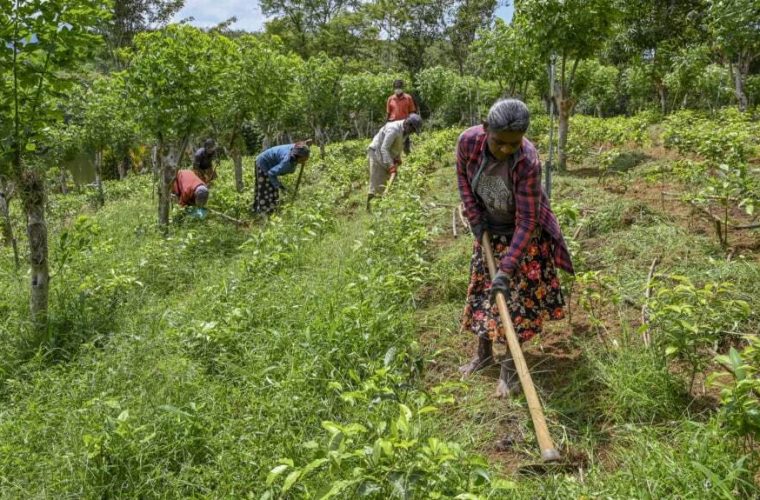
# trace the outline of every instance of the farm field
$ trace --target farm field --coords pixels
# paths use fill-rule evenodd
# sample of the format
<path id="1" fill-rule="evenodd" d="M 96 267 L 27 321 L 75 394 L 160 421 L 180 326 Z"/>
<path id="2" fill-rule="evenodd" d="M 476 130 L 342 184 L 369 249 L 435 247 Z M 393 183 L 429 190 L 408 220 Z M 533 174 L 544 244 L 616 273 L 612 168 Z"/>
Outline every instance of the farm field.
<path id="1" fill-rule="evenodd" d="M 245 228 L 211 216 L 201 222 L 184 216 L 176 207 L 168 238 L 153 226 L 150 174 L 105 183 L 106 206 L 95 211 L 91 192 L 51 196 L 48 202 L 53 283 L 46 350 L 24 344 L 25 282 L 7 250 L 1 262 L 0 490 L 5 497 L 109 497 L 113 496 L 350 498 L 358 496 L 526 498 L 608 497 L 617 498 L 732 498 L 757 496 L 757 453 L 745 436 L 757 403 L 715 359 L 747 344 L 742 334 L 757 333 L 760 235 L 756 230 L 729 231 L 727 247 L 716 235 L 713 222 L 682 198 L 662 197 L 661 192 L 693 193 L 699 183 L 678 172 L 691 153 L 666 144 L 663 137 L 692 130 L 675 122 L 648 124 L 638 119 L 580 119 L 569 171 L 555 174 L 552 202 L 576 261 L 576 278 L 563 277 L 571 313 L 524 348 L 566 467 L 543 474 L 523 473 L 520 467 L 538 460 L 524 399 L 497 400 L 491 397 L 496 374 L 488 370 L 461 381 L 457 367 L 469 357 L 476 343 L 458 328 L 467 286 L 471 238 L 460 225 L 452 235 L 452 209 L 458 205 L 453 151 L 459 128 L 427 133 L 418 139 L 389 195 L 367 215 L 363 201 L 366 140 L 328 145 L 327 156 L 312 158 L 300 197 L 267 222 L 252 221 L 247 213 L 251 195 L 234 191 L 231 162 L 223 163 L 210 207 L 249 222 Z M 643 303 L 649 307 L 651 347 L 645 347 L 640 327 Z M 723 364 L 751 362 L 734 351 Z M 654 293 L 645 302 L 647 280 Z"/>

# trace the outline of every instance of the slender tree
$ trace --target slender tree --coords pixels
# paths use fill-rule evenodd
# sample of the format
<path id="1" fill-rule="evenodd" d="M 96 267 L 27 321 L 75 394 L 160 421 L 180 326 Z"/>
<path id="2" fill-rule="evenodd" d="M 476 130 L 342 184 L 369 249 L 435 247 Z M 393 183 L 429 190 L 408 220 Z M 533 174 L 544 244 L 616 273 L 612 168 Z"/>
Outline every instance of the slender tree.
<path id="1" fill-rule="evenodd" d="M 614 0 L 522 0 L 516 4 L 515 19 L 526 24 L 530 29 L 531 37 L 546 62 L 555 53 L 558 58 L 558 87 L 555 94 L 559 113 L 559 129 L 558 146 L 559 158 L 558 166 L 561 171 L 566 168 L 567 158 L 566 146 L 569 128 L 569 119 L 577 100 L 573 92 L 573 87 L 576 71 L 579 63 L 594 56 L 601 48 L 607 40 L 618 14 Z"/>
<path id="2" fill-rule="evenodd" d="M 476 38 L 478 31 L 487 28 L 492 24 L 497 0 L 459 0 L 453 8 L 453 18 L 446 30 L 453 57 L 457 64 L 460 75 L 464 76 L 466 63 L 469 57 L 471 47 Z"/>
<path id="3" fill-rule="evenodd" d="M 748 104 L 746 89 L 746 84 L 752 63 L 760 56 L 760 3 L 756 0 L 710 0 L 708 13 L 709 25 L 716 44 L 728 63 L 734 81 L 735 93 L 740 111 L 746 111 Z"/>
<path id="4" fill-rule="evenodd" d="M 210 35 L 192 27 L 183 25 L 170 25 L 163 30 L 139 34 L 135 39 L 135 51 L 127 77 L 127 88 L 136 106 L 136 115 L 146 133 L 154 140 L 158 147 L 159 179 L 158 195 L 159 199 L 158 214 L 159 226 L 167 227 L 169 221 L 170 201 L 170 188 L 183 157 L 193 136 L 208 127 L 211 97 L 221 91 L 223 72 L 219 65 Z"/>
<path id="5" fill-rule="evenodd" d="M 13 180 L 18 188 L 26 215 L 30 254 L 30 318 L 39 339 L 46 333 L 49 288 L 48 237 L 45 210 L 46 191 L 44 173 L 38 164 L 36 152 L 44 146 L 44 129 L 62 120 L 62 113 L 51 96 L 58 95 L 70 85 L 63 71 L 90 57 L 102 40 L 95 29 L 105 21 L 108 14 L 107 3 L 103 0 L 0 0 L 0 130 L 0 177 Z"/>
<path id="6" fill-rule="evenodd" d="M 127 102 L 127 93 L 123 74 L 116 74 L 111 77 L 97 77 L 88 88 L 80 95 L 82 139 L 83 145 L 94 155 L 95 177 L 96 186 L 98 190 L 98 203 L 102 206 L 105 200 L 102 180 L 103 174 L 102 170 L 104 153 L 109 150 L 118 157 L 123 158 L 127 156 L 129 148 L 135 143 L 137 134 L 137 127 Z"/>

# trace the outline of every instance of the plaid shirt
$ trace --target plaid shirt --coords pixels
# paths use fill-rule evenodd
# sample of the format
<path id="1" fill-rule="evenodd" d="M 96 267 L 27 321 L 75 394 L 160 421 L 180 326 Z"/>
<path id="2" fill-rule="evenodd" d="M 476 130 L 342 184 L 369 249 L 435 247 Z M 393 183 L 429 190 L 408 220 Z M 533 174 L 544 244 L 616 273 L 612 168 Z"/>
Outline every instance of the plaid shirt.
<path id="1" fill-rule="evenodd" d="M 511 272 L 515 270 L 522 255 L 529 243 L 533 232 L 539 226 L 549 234 L 554 241 L 554 259 L 556 266 L 570 273 L 574 272 L 570 256 L 557 220 L 550 207 L 549 201 L 540 185 L 541 175 L 541 163 L 534 145 L 528 139 L 523 139 L 522 146 L 516 154 L 512 176 L 516 206 L 515 223 L 515 232 L 512 238 L 510 247 L 502 259 L 499 266 L 502 271 Z M 485 208 L 471 188 L 471 183 L 479 168 L 486 148 L 486 133 L 481 125 L 467 129 L 460 135 L 457 147 L 457 171 L 459 192 L 464 205 L 466 215 L 471 224 L 485 223 Z"/>

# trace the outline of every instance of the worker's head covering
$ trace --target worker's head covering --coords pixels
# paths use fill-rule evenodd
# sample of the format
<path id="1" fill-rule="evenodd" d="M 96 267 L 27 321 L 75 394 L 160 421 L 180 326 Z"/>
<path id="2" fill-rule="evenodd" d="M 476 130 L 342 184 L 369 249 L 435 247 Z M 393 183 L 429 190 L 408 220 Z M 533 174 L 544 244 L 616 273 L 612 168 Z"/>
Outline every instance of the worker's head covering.
<path id="1" fill-rule="evenodd" d="M 209 195 L 209 191 L 206 185 L 200 185 L 195 189 L 194 196 L 194 205 L 198 207 L 203 207 L 207 203 Z"/>
<path id="2" fill-rule="evenodd" d="M 393 83 L 393 88 L 396 89 L 402 89 L 404 86 L 404 81 L 400 79 L 396 79 Z"/>
<path id="3" fill-rule="evenodd" d="M 292 152 L 293 156 L 304 158 L 302 157 L 308 158 L 310 155 L 310 149 L 306 142 L 298 142 L 293 145 Z"/>
<path id="4" fill-rule="evenodd" d="M 415 113 L 411 113 L 405 120 L 405 124 L 408 124 L 412 128 L 415 133 L 420 133 L 422 128 L 422 120 L 419 115 Z"/>

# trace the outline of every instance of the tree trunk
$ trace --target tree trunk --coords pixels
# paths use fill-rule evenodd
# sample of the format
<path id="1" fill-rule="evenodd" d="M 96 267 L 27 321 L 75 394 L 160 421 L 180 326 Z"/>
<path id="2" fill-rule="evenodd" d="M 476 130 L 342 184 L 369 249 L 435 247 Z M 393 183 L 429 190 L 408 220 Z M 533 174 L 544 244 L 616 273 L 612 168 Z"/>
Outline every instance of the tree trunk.
<path id="1" fill-rule="evenodd" d="M 574 99 L 561 96 L 558 100 L 559 115 L 558 134 L 558 169 L 561 171 L 565 171 L 567 167 L 567 156 L 566 147 L 569 128 L 569 119 L 575 104 L 575 100 Z"/>
<path id="2" fill-rule="evenodd" d="M 734 80 L 735 93 L 738 103 L 738 107 L 741 112 L 746 112 L 748 105 L 748 100 L 745 89 L 747 75 L 749 71 L 749 64 L 744 62 L 741 57 L 735 68 L 733 63 L 728 64 Z"/>
<path id="3" fill-rule="evenodd" d="M 0 214 L 3 218 L 2 223 L 2 227 L 3 241 L 5 246 L 12 246 L 14 257 L 14 263 L 17 271 L 20 267 L 20 261 L 17 240 L 13 231 L 12 221 L 10 215 L 10 201 L 13 189 L 8 187 L 8 185 L 0 181 Z"/>
<path id="4" fill-rule="evenodd" d="M 244 189 L 243 173 L 243 165 L 242 156 L 239 147 L 233 147 L 231 154 L 233 160 L 235 177 L 235 183 L 237 192 L 242 193 Z"/>
<path id="5" fill-rule="evenodd" d="M 156 144 L 151 147 L 151 156 L 150 154 L 151 162 L 151 168 L 155 178 L 160 171 L 159 158 L 159 148 Z"/>
<path id="6" fill-rule="evenodd" d="M 61 192 L 64 196 L 68 194 L 67 178 L 67 171 L 65 167 L 61 167 L 60 170 L 60 182 Z"/>
<path id="7" fill-rule="evenodd" d="M 171 184 L 175 175 L 174 170 L 168 158 L 164 156 L 163 146 L 159 146 L 157 158 L 157 165 L 159 173 L 158 194 L 158 222 L 161 227 L 167 228 L 169 222 L 170 202 L 170 194 Z"/>
<path id="8" fill-rule="evenodd" d="M 129 168 L 128 169 L 129 163 L 129 158 L 126 154 L 117 165 L 118 174 L 119 176 L 119 180 L 123 180 L 127 177 Z"/>
<path id="9" fill-rule="evenodd" d="M 661 84 L 657 84 L 657 89 L 661 107 L 661 111 L 663 115 L 667 113 L 667 96 L 665 87 Z"/>
<path id="10" fill-rule="evenodd" d="M 176 175 L 177 167 L 180 163 L 181 157 L 187 146 L 189 138 L 182 140 L 179 145 L 175 144 L 169 145 L 167 152 L 165 146 L 159 146 L 158 156 L 160 172 L 158 191 L 159 198 L 158 217 L 158 223 L 165 229 L 168 227 L 171 202 L 171 187 Z"/>
<path id="11" fill-rule="evenodd" d="M 30 318 L 39 341 L 43 339 L 47 328 L 47 320 L 49 285 L 48 252 L 47 229 L 45 217 L 45 210 L 46 198 L 44 177 L 38 172 L 31 170 L 25 170 L 21 177 L 21 190 L 27 218 L 27 232 L 29 243 L 31 273 L 30 274 Z"/>
<path id="12" fill-rule="evenodd" d="M 95 169 L 95 183 L 97 191 L 97 203 L 98 207 L 103 207 L 105 200 L 102 179 L 102 150 L 98 150 L 95 154 L 95 159 L 94 163 Z"/>
<path id="13" fill-rule="evenodd" d="M 315 138 L 317 142 L 320 152 L 320 158 L 325 158 L 325 146 L 324 135 L 320 126 L 318 124 L 315 128 Z"/>

